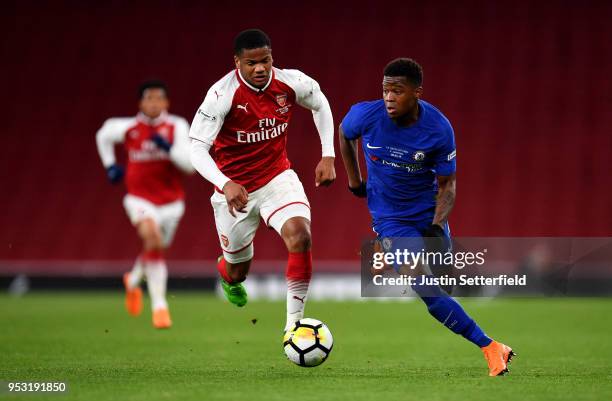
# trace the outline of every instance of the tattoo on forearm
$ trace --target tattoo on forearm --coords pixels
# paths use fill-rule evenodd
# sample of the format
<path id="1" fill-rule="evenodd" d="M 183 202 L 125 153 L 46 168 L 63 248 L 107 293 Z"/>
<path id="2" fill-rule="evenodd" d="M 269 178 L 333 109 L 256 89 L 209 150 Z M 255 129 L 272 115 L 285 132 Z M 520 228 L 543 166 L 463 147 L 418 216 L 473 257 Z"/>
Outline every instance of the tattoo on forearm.
<path id="1" fill-rule="evenodd" d="M 434 221 L 436 223 L 441 223 L 446 221 L 454 205 L 455 197 L 455 193 L 450 189 L 444 189 L 438 196 L 436 200 L 436 207 Z"/>

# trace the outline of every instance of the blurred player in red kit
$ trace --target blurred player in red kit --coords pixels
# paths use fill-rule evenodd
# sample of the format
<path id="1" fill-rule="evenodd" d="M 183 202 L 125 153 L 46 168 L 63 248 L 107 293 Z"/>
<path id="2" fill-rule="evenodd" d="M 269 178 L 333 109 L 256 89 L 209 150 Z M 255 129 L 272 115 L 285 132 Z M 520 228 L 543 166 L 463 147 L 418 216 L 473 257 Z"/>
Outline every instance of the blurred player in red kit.
<path id="1" fill-rule="evenodd" d="M 145 276 L 151 301 L 154 328 L 170 328 L 172 323 L 166 298 L 167 268 L 163 252 L 170 245 L 179 222 L 184 212 L 184 192 L 182 182 L 183 175 L 193 173 L 189 157 L 188 124 L 185 119 L 168 113 L 169 101 L 166 85 L 160 81 L 150 81 L 142 84 L 139 90 L 139 113 L 133 117 L 108 119 L 97 133 L 96 140 L 99 154 L 111 183 L 116 184 L 122 180 L 125 170 L 115 162 L 114 144 L 123 143 L 127 154 L 127 167 L 125 177 L 127 194 L 122 201 L 127 214 L 143 243 L 143 248 L 131 271 L 125 274 L 123 279 L 126 290 L 126 308 L 131 315 L 139 315 L 142 310 L 142 294 L 140 284 Z"/>
<path id="2" fill-rule="evenodd" d="M 310 216 L 310 206 L 299 178 L 290 167 L 286 147 L 291 116 L 298 105 L 311 110 L 322 146 L 322 157 L 315 170 L 316 186 L 328 186 L 335 180 L 333 135 L 334 131 L 331 109 L 317 82 L 298 70 L 280 69 L 273 67 L 270 38 L 263 32 L 254 28 L 240 33 L 234 41 L 234 56 L 235 68 L 211 87 L 196 114 L 191 127 L 191 160 L 196 170 L 207 180 L 215 185 L 215 191 L 211 199 L 223 257 L 219 260 L 218 267 L 224 292 L 229 301 L 239 306 L 247 304 L 247 294 L 241 282 L 245 280 L 254 254 L 253 240 L 260 219 L 282 237 L 289 253 L 286 274 L 288 288 L 286 329 L 303 317 L 305 303 L 312 271 Z"/>

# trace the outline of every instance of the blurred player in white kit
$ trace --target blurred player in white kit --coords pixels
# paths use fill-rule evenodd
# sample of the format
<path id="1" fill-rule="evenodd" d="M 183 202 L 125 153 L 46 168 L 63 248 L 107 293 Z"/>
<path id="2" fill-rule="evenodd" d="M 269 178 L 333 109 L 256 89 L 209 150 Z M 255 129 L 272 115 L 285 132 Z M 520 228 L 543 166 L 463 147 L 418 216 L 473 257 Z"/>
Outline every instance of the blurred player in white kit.
<path id="1" fill-rule="evenodd" d="M 147 81 L 139 89 L 139 113 L 132 117 L 108 119 L 96 134 L 96 141 L 99 155 L 106 170 L 109 181 L 115 185 L 124 178 L 124 170 L 116 161 L 114 150 L 115 144 L 123 143 L 127 156 L 125 179 L 127 193 L 123 200 L 123 205 L 143 244 L 142 251 L 137 258 L 131 271 L 124 274 L 123 280 L 126 291 L 126 308 L 129 314 L 136 316 L 142 312 L 142 292 L 140 285 L 145 277 L 151 301 L 153 326 L 159 329 L 170 328 L 172 323 L 166 298 L 167 270 L 164 253 L 171 243 L 179 222 L 184 213 L 184 191 L 182 183 L 183 176 L 194 171 L 189 160 L 188 124 L 185 119 L 168 113 L 169 101 L 166 85 L 160 81 Z"/>

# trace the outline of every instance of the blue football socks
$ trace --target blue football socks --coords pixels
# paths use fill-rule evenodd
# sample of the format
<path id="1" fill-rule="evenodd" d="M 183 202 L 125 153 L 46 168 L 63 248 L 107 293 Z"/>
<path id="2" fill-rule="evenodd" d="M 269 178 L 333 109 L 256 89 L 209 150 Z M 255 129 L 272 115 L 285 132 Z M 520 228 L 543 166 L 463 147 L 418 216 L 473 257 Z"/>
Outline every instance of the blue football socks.
<path id="1" fill-rule="evenodd" d="M 430 314 L 445 326 L 455 333 L 461 335 L 465 338 L 479 347 L 483 347 L 489 345 L 493 339 L 488 337 L 476 323 L 464 310 L 460 304 L 447 294 L 438 285 L 413 285 L 412 287 L 425 303 Z"/>

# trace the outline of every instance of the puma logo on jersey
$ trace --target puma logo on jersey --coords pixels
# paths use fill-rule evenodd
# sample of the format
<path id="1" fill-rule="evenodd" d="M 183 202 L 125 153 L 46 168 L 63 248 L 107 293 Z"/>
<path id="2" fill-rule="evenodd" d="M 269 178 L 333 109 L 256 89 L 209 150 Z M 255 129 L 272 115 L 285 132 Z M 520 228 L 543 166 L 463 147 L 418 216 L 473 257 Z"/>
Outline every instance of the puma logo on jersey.
<path id="1" fill-rule="evenodd" d="M 241 109 L 245 111 L 247 113 L 248 113 L 247 106 L 248 106 L 248 102 L 243 105 L 238 104 L 236 107 L 237 109 Z"/>
<path id="2" fill-rule="evenodd" d="M 301 298 L 297 296 L 294 295 L 293 298 L 294 299 L 298 300 L 302 302 L 304 305 L 304 302 L 305 296 L 301 297 Z"/>

